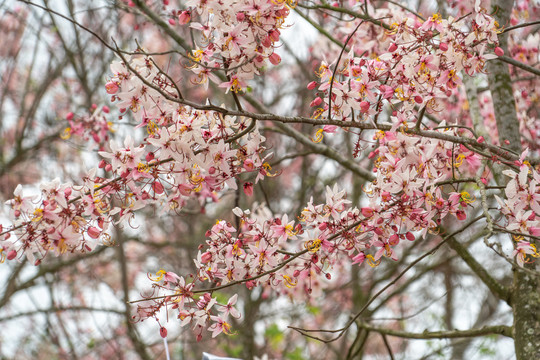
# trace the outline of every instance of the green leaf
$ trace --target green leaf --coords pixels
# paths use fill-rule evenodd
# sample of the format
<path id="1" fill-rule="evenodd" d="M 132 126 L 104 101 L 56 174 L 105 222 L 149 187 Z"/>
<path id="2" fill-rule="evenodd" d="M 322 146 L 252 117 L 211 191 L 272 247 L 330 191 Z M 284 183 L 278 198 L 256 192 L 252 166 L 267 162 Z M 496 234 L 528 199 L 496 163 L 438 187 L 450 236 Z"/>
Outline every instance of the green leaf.
<path id="1" fill-rule="evenodd" d="M 283 340 L 284 338 L 283 331 L 279 329 L 278 325 L 276 324 L 272 324 L 266 328 L 265 331 L 265 337 L 272 347 L 276 349 Z"/>
<path id="2" fill-rule="evenodd" d="M 296 347 L 294 351 L 285 355 L 285 358 L 288 360 L 305 360 L 304 356 L 302 354 L 303 349 L 299 347 Z"/>

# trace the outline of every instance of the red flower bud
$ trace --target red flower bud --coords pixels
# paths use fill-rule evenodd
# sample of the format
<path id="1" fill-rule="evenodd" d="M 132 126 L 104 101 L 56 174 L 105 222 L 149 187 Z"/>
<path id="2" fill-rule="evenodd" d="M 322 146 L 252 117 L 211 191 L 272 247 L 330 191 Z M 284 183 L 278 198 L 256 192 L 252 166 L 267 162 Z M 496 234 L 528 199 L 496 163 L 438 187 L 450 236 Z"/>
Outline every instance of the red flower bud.
<path id="1" fill-rule="evenodd" d="M 310 90 L 312 90 L 316 88 L 318 83 L 315 81 L 313 81 L 311 82 L 307 85 L 307 88 Z"/>
<path id="2" fill-rule="evenodd" d="M 366 113 L 368 112 L 370 107 L 370 103 L 366 101 L 361 101 L 359 105 L 360 105 L 360 108 L 361 112 Z"/>
<path id="3" fill-rule="evenodd" d="M 154 181 L 153 185 L 152 186 L 153 189 L 156 194 L 162 194 L 164 192 L 164 188 L 162 184 L 158 181 Z"/>
<path id="4" fill-rule="evenodd" d="M 105 84 L 106 92 L 109 94 L 116 94 L 119 88 L 119 86 L 115 83 L 116 82 L 110 81 Z"/>
<path id="5" fill-rule="evenodd" d="M 362 215 L 367 218 L 373 216 L 374 212 L 372 208 L 367 207 L 363 207 L 361 210 Z"/>
<path id="6" fill-rule="evenodd" d="M 92 226 L 88 228 L 87 232 L 88 234 L 91 238 L 96 239 L 100 236 L 101 231 L 97 228 Z"/>
<path id="7" fill-rule="evenodd" d="M 310 104 L 311 107 L 315 107 L 320 105 L 322 103 L 322 99 L 319 97 L 318 97 L 314 99 Z"/>
<path id="8" fill-rule="evenodd" d="M 252 196 L 253 194 L 253 183 L 249 182 L 247 182 L 243 184 L 244 193 L 248 196 Z"/>
<path id="9" fill-rule="evenodd" d="M 17 252 L 14 250 L 12 250 L 7 253 L 7 260 L 12 260 L 17 256 Z"/>
<path id="10" fill-rule="evenodd" d="M 201 259 L 202 263 L 206 264 L 206 263 L 210 262 L 212 258 L 212 254 L 210 252 L 206 252 L 202 254 Z"/>
<path id="11" fill-rule="evenodd" d="M 188 23 L 189 22 L 191 18 L 190 13 L 189 11 L 182 11 L 178 16 L 179 24 L 183 25 Z"/>
<path id="12" fill-rule="evenodd" d="M 274 52 L 269 56 L 269 60 L 273 65 L 277 65 L 281 62 L 281 58 L 278 54 Z"/>

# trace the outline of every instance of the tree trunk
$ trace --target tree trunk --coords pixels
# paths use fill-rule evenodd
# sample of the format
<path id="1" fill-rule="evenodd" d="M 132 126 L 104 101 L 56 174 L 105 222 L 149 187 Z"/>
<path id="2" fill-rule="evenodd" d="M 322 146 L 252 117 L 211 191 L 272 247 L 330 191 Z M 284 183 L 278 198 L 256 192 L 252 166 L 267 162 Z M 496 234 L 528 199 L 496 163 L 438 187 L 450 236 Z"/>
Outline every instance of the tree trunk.
<path id="1" fill-rule="evenodd" d="M 519 269 L 514 269 L 514 281 L 511 298 L 511 305 L 513 309 L 514 321 L 514 335 L 516 356 L 517 360 L 523 360 L 540 359 L 540 289 L 539 277 Z M 521 152 L 519 125 L 515 108 L 515 103 L 512 92 L 512 85 L 507 64 L 497 60 L 489 61 L 487 69 L 490 89 L 493 100 L 500 142 L 502 146 L 517 153 Z M 508 25 L 514 1 L 496 0 L 493 4 L 497 20 L 502 27 Z M 506 35 L 499 36 L 500 44 L 506 55 L 510 55 L 506 43 Z M 536 271 L 538 265 L 534 264 L 526 264 L 525 269 Z"/>

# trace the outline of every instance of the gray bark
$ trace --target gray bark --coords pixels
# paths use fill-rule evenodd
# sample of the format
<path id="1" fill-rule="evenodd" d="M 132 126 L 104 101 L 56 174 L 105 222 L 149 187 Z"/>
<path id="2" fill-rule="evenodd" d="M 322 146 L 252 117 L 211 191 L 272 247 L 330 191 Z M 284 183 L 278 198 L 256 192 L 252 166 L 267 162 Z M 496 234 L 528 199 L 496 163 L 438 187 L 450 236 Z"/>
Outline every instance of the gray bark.
<path id="1" fill-rule="evenodd" d="M 514 269 L 514 281 L 511 298 L 511 304 L 514 316 L 514 335 L 516 356 L 517 360 L 540 359 L 540 289 L 539 277 L 530 274 L 519 269 Z M 494 60 L 489 62 L 487 69 L 490 89 L 493 99 L 499 137 L 502 146 L 517 153 L 521 153 L 521 146 L 519 128 L 508 65 L 501 61 Z M 500 25 L 509 25 L 509 20 L 514 1 L 497 0 L 492 3 L 495 8 L 496 18 Z M 506 34 L 499 37 L 501 47 L 506 54 L 510 55 L 506 43 Z M 526 268 L 535 271 L 537 267 L 536 262 L 532 264 L 526 264 Z M 505 144 L 505 140 L 509 140 L 509 144 Z"/>
<path id="2" fill-rule="evenodd" d="M 519 124 L 516 111 L 516 106 L 512 89 L 512 83 L 509 71 L 508 64 L 498 60 L 490 60 L 487 65 L 489 86 L 493 101 L 500 144 L 503 147 L 518 153 L 521 153 L 521 145 L 519 129 Z M 492 5 L 497 9 L 495 16 L 501 26 L 508 24 L 514 1 L 500 0 L 495 0 Z M 505 54 L 509 54 L 507 46 L 507 35 L 503 34 L 499 37 L 500 47 L 504 50 Z M 505 139 L 509 142 L 507 145 Z"/>

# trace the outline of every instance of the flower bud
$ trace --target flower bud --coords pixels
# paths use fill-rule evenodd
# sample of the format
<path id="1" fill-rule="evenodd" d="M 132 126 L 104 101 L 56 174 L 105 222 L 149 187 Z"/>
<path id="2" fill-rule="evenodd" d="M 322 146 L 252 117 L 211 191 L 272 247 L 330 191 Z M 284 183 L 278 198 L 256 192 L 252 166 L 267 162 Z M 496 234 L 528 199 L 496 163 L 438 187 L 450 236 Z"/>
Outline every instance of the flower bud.
<path id="1" fill-rule="evenodd" d="M 244 193 L 248 196 L 252 196 L 253 194 L 253 183 L 249 182 L 247 182 L 243 184 Z"/>
<path id="2" fill-rule="evenodd" d="M 212 257 L 212 255 L 211 253 L 207 251 L 201 255 L 201 262 L 205 264 L 206 264 L 211 261 Z"/>
<path id="3" fill-rule="evenodd" d="M 119 88 L 117 84 L 115 82 L 111 81 L 110 81 L 106 83 L 105 87 L 108 94 L 116 94 Z"/>
<path id="4" fill-rule="evenodd" d="M 281 58 L 278 54 L 274 52 L 269 56 L 269 60 L 273 65 L 277 65 L 281 62 Z"/>
<path id="5" fill-rule="evenodd" d="M 154 181 L 152 185 L 152 187 L 155 193 L 158 194 L 162 194 L 164 192 L 164 188 L 162 184 L 158 181 Z"/>
<path id="6" fill-rule="evenodd" d="M 87 232 L 88 234 L 91 238 L 96 239 L 100 236 L 101 231 L 97 228 L 92 226 L 88 228 Z"/>
<path id="7" fill-rule="evenodd" d="M 10 250 L 7 254 L 7 260 L 12 260 L 17 256 L 17 252 L 14 250 Z"/>
<path id="8" fill-rule="evenodd" d="M 274 29 L 269 32 L 269 35 L 272 41 L 275 42 L 279 41 L 280 34 L 279 30 Z"/>
<path id="9" fill-rule="evenodd" d="M 370 107 L 370 103 L 366 101 L 361 101 L 359 105 L 360 105 L 360 108 L 361 112 L 366 113 L 368 112 Z"/>
<path id="10" fill-rule="evenodd" d="M 182 11 L 178 16 L 179 24 L 183 25 L 189 23 L 191 16 L 189 11 Z"/>
<path id="11" fill-rule="evenodd" d="M 371 208 L 367 207 L 363 207 L 361 210 L 362 215 L 367 218 L 372 217 L 374 213 L 374 210 Z"/>
<path id="12" fill-rule="evenodd" d="M 315 98 L 310 104 L 310 107 L 316 107 L 320 105 L 322 103 L 322 99 L 319 97 Z"/>

